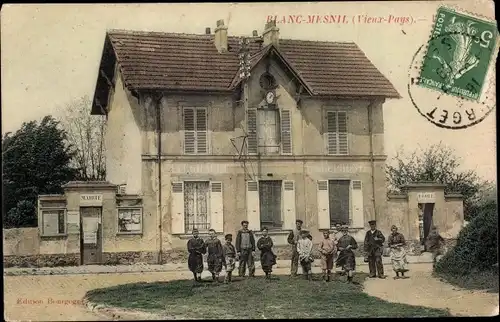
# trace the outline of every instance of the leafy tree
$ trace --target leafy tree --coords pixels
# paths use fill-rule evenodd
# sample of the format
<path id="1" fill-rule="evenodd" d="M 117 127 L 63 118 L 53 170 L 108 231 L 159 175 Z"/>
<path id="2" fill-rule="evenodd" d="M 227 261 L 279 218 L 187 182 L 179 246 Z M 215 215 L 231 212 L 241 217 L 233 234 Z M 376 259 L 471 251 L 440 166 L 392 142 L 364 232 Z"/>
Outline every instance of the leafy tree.
<path id="1" fill-rule="evenodd" d="M 104 137 L 106 126 L 106 118 L 103 116 L 90 114 L 91 106 L 91 101 L 88 96 L 84 96 L 65 105 L 61 110 L 61 114 L 60 121 L 67 134 L 67 144 L 74 147 L 75 153 L 71 161 L 72 166 L 78 169 L 78 180 L 87 181 L 98 181 L 105 180 L 106 169 L 105 166 L 104 141 Z"/>
<path id="2" fill-rule="evenodd" d="M 13 134 L 9 132 L 2 137 L 3 172 L 2 176 L 4 195 L 2 206 L 2 213 L 4 228 L 37 226 L 37 218 L 36 211 L 38 194 L 54 194 L 63 193 L 61 185 L 75 179 L 76 171 L 70 165 L 70 160 L 73 156 L 72 148 L 65 145 L 66 134 L 64 130 L 60 129 L 59 124 L 52 116 L 46 116 L 39 123 L 34 121 L 23 123 L 20 129 Z"/>
<path id="3" fill-rule="evenodd" d="M 400 192 L 403 186 L 412 182 L 425 181 L 437 182 L 446 185 L 445 189 L 445 193 L 461 193 L 464 197 L 464 215 L 466 220 L 470 220 L 477 215 L 479 207 L 486 194 L 491 194 L 491 183 L 481 180 L 474 170 L 470 170 L 460 171 L 461 162 L 452 149 L 440 143 L 430 147 L 425 150 L 422 149 L 415 151 L 409 155 L 402 150 L 386 165 L 386 171 L 390 192 Z"/>

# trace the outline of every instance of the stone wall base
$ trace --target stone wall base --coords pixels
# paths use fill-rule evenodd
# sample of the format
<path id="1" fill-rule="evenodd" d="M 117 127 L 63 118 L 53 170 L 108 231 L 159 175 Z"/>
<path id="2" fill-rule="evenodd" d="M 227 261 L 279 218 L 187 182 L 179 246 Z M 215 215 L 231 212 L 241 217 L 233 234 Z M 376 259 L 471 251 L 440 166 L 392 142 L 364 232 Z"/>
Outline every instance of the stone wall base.
<path id="1" fill-rule="evenodd" d="M 13 255 L 5 256 L 3 258 L 4 263 L 4 267 L 48 267 L 71 266 L 78 266 L 80 263 L 80 254 L 76 253 L 72 253 L 70 254 L 54 254 L 32 255 L 17 256 Z"/>
<path id="2" fill-rule="evenodd" d="M 188 254 L 186 249 L 173 249 L 164 251 L 161 255 L 161 263 L 158 262 L 158 252 L 149 252 L 145 251 L 104 253 L 102 254 L 103 265 L 129 265 L 142 263 L 143 264 L 156 264 L 187 263 Z M 15 256 L 14 255 L 4 256 L 4 267 L 46 267 L 69 266 L 78 266 L 80 263 L 80 254 L 47 254 L 43 255 Z M 292 246 L 275 246 L 274 250 L 278 260 L 290 260 L 292 253 Z M 407 249 L 408 255 L 418 256 L 422 254 L 423 248 L 419 240 L 407 241 Z M 355 252 L 356 257 L 364 257 L 363 243 L 358 243 L 358 248 Z M 446 247 L 448 251 L 456 245 L 456 239 L 446 239 Z M 314 253 L 314 258 L 321 258 L 317 248 Z M 389 256 L 389 250 L 386 246 L 384 249 L 384 256 Z M 260 254 L 257 250 L 255 258 L 258 262 Z"/>

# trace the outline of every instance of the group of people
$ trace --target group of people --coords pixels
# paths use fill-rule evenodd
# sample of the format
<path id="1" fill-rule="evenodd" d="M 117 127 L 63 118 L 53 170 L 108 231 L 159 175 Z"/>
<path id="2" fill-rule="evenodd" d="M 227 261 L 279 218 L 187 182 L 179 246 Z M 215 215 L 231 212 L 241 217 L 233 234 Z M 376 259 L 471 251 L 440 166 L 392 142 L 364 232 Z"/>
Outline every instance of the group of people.
<path id="1" fill-rule="evenodd" d="M 188 261 L 188 266 L 193 275 L 196 282 L 201 281 L 201 274 L 203 270 L 203 255 L 207 254 L 208 269 L 214 281 L 220 282 L 219 276 L 223 266 L 226 272 L 224 282 L 229 283 L 232 279 L 232 273 L 235 269 L 236 261 L 239 260 L 238 275 L 244 277 L 247 270 L 250 277 L 255 276 L 255 269 L 254 258 L 256 249 L 260 250 L 260 262 L 267 279 L 271 278 L 272 269 L 276 262 L 276 256 L 273 251 L 273 242 L 266 227 L 261 228 L 262 237 L 256 242 L 254 233 L 248 229 L 248 220 L 241 221 L 242 228 L 237 232 L 235 244 L 232 244 L 233 234 L 226 234 L 224 244 L 217 238 L 216 233 L 213 229 L 209 229 L 209 238 L 205 241 L 199 237 L 198 229 L 193 229 L 193 237 L 188 241 L 187 246 L 189 254 Z M 354 251 L 358 246 L 356 240 L 350 235 L 347 227 L 338 225 L 332 239 L 329 231 L 323 231 L 323 238 L 318 247 L 321 258 L 322 278 L 329 283 L 334 266 L 341 268 L 341 275 L 347 276 L 347 281 L 352 282 L 354 272 L 356 268 L 356 257 Z M 297 276 L 299 262 L 305 279 L 312 280 L 312 263 L 314 262 L 312 237 L 308 230 L 302 228 L 303 220 L 297 219 L 295 227 L 288 236 L 287 241 L 292 247 L 291 270 L 291 276 Z M 365 260 L 369 266 L 369 277 L 385 278 L 382 259 L 385 237 L 381 231 L 377 229 L 375 220 L 369 221 L 370 229 L 366 233 L 364 241 Z M 398 232 L 398 228 L 393 225 L 387 244 L 390 249 L 390 254 L 393 268 L 396 274 L 395 278 L 407 278 L 404 273 L 408 272 L 405 246 L 406 242 L 404 236 Z M 444 239 L 437 233 L 437 229 L 433 227 L 427 241 L 427 247 L 433 254 L 434 264 L 439 253 Z"/>

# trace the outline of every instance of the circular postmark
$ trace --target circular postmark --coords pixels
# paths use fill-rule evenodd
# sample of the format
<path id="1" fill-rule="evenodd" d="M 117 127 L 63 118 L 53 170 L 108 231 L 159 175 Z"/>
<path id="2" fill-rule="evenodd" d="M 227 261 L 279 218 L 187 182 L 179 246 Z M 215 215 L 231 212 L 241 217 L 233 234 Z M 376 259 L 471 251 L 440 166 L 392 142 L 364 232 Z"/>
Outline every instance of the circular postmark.
<path id="1" fill-rule="evenodd" d="M 496 36 L 487 34 L 478 34 L 469 28 L 468 32 L 453 31 L 439 34 L 430 38 L 427 44 L 422 45 L 417 51 L 413 57 L 408 74 L 408 91 L 411 102 L 420 114 L 436 126 L 449 129 L 465 129 L 483 121 L 495 107 L 496 97 L 494 79 L 495 74 L 492 48 L 496 48 Z"/>

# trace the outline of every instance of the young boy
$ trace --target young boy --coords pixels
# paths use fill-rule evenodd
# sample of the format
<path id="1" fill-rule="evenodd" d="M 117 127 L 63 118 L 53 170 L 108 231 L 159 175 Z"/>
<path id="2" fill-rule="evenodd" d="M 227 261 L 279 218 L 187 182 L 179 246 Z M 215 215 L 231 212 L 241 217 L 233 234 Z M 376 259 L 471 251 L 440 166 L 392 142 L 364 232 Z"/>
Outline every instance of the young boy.
<path id="1" fill-rule="evenodd" d="M 236 255 L 236 251 L 234 245 L 232 245 L 232 234 L 227 234 L 225 235 L 225 239 L 226 243 L 223 246 L 223 256 L 224 260 L 223 262 L 225 269 L 226 272 L 225 281 L 223 282 L 227 283 L 231 282 L 232 275 L 232 271 L 235 269 Z"/>
<path id="2" fill-rule="evenodd" d="M 319 248 L 321 255 L 321 263 L 323 275 L 323 279 L 329 283 L 331 276 L 331 271 L 333 267 L 334 258 L 337 252 L 336 244 L 336 240 L 330 238 L 330 234 L 328 230 L 323 232 L 324 238 L 320 244 Z"/>
<path id="3" fill-rule="evenodd" d="M 309 236 L 309 232 L 305 230 L 301 230 L 300 234 L 302 238 L 297 241 L 297 250 L 299 257 L 299 261 L 302 267 L 303 273 L 308 280 L 312 280 L 312 275 L 311 264 L 314 260 L 312 256 L 312 252 L 313 244 Z"/>
<path id="4" fill-rule="evenodd" d="M 212 280 L 219 282 L 219 275 L 222 269 L 223 255 L 223 250 L 221 241 L 216 237 L 216 233 L 214 229 L 209 229 L 209 239 L 205 242 L 207 249 L 208 254 L 207 259 L 208 269 L 212 275 Z"/>
<path id="5" fill-rule="evenodd" d="M 193 236 L 187 243 L 187 248 L 189 253 L 188 260 L 188 266 L 189 270 L 193 273 L 195 282 L 201 282 L 201 274 L 203 270 L 203 256 L 206 252 L 206 248 L 203 239 L 199 238 L 199 234 L 198 229 L 194 228 L 192 232 Z"/>
<path id="6" fill-rule="evenodd" d="M 273 244 L 272 238 L 268 236 L 268 230 L 265 226 L 261 229 L 263 236 L 257 241 L 257 247 L 260 251 L 261 266 L 266 276 L 266 280 L 270 280 L 272 270 L 272 266 L 276 264 L 276 257 L 272 250 Z"/>
<path id="7" fill-rule="evenodd" d="M 357 249 L 358 246 L 356 241 L 353 237 L 349 235 L 348 228 L 346 227 L 342 227 L 343 236 L 338 240 L 337 247 L 340 252 L 337 261 L 344 269 L 347 276 L 347 281 L 352 284 L 353 274 L 356 266 L 355 257 L 353 250 Z"/>

